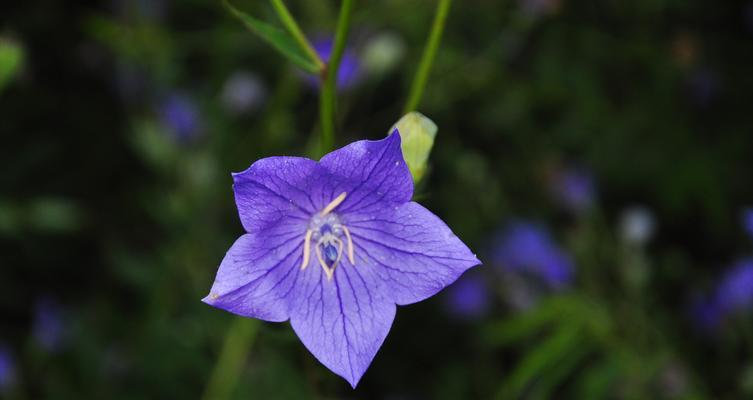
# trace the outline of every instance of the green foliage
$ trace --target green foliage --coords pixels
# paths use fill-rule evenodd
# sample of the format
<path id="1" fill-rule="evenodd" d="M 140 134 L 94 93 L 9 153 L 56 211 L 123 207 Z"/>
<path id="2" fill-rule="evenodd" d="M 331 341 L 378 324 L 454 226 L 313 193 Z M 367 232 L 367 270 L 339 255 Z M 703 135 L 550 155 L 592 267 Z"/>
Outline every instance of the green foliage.
<path id="1" fill-rule="evenodd" d="M 4 39 L 0 37 L 0 90 L 2 90 L 10 81 L 17 72 L 23 61 L 24 53 L 20 45 L 12 41 Z"/>
<path id="2" fill-rule="evenodd" d="M 317 64 L 315 59 L 314 59 L 302 49 L 292 36 L 277 28 L 253 17 L 243 12 L 232 6 L 228 0 L 223 0 L 224 7 L 235 17 L 239 20 L 251 31 L 270 44 L 290 61 L 304 70 L 315 74 L 321 71 Z"/>

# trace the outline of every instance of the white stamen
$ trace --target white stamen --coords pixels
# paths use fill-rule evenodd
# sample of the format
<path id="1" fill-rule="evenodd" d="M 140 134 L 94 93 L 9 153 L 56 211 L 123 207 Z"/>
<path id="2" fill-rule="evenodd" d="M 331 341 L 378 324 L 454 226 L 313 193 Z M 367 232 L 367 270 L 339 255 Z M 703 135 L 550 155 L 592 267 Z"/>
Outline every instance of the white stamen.
<path id="1" fill-rule="evenodd" d="M 301 270 L 305 270 L 308 264 L 309 264 L 310 256 L 310 245 L 311 239 L 313 232 L 310 228 L 306 233 L 304 246 L 303 253 L 303 258 L 301 268 Z"/>
<path id="2" fill-rule="evenodd" d="M 348 258 L 350 262 L 353 266 L 355 266 L 354 257 L 354 251 L 352 239 L 349 231 L 347 227 L 343 225 L 339 225 L 342 229 L 347 239 L 348 247 Z"/>
<path id="3" fill-rule="evenodd" d="M 325 216 L 332 211 L 345 200 L 347 193 L 343 192 L 333 200 L 322 210 L 321 215 L 321 216 Z"/>

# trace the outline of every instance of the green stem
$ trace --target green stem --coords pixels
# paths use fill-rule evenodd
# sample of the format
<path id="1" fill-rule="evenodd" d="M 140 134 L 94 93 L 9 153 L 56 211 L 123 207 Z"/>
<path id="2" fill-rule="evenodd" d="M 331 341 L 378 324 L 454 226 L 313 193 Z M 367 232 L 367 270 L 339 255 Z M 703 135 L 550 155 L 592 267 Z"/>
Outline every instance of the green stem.
<path id="1" fill-rule="evenodd" d="M 419 66 L 411 86 L 410 93 L 404 111 L 406 113 L 415 111 L 421 100 L 439 45 L 451 4 L 452 0 L 439 0 L 429 36 L 426 43 Z"/>
<path id="2" fill-rule="evenodd" d="M 324 63 L 307 39 L 293 17 L 288 10 L 282 0 L 270 0 L 281 21 L 286 28 L 300 46 L 314 62 L 320 71 L 324 69 Z"/>
<path id="3" fill-rule="evenodd" d="M 331 151 L 334 145 L 335 103 L 336 85 L 339 67 L 345 47 L 353 8 L 353 0 L 343 0 L 340 9 L 333 48 L 330 58 L 326 67 L 326 74 L 322 83 L 322 88 L 320 94 L 320 114 L 322 127 L 321 140 L 321 152 L 324 153 Z"/>
<path id="4" fill-rule="evenodd" d="M 243 364 L 257 334 L 259 322 L 256 320 L 237 317 L 232 323 L 228 330 L 219 356 L 206 387 L 202 398 L 206 400 L 220 400 L 229 398 L 232 394 L 240 376 Z"/>

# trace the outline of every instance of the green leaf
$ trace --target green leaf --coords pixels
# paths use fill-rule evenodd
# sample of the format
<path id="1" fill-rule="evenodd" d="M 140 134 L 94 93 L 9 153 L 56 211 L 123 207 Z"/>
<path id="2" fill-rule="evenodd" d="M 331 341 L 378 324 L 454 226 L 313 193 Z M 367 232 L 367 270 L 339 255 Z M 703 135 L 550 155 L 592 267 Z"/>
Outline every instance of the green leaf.
<path id="1" fill-rule="evenodd" d="M 2 90 L 19 68 L 23 59 L 23 49 L 16 43 L 6 40 L 0 39 L 0 90 Z"/>
<path id="2" fill-rule="evenodd" d="M 575 314 L 579 309 L 578 299 L 558 296 L 541 303 L 535 309 L 525 313 L 513 316 L 504 320 L 492 322 L 481 329 L 481 339 L 490 346 L 495 347 L 505 346 L 531 337 L 542 331 L 549 326 L 559 322 L 576 320 Z"/>
<path id="3" fill-rule="evenodd" d="M 585 344 L 581 341 L 582 330 L 576 325 L 562 326 L 558 331 L 538 344 L 525 356 L 503 384 L 497 395 L 497 399 L 519 398 L 530 384 L 548 370 L 564 360 L 573 350 Z"/>
<path id="4" fill-rule="evenodd" d="M 254 18 L 232 6 L 227 0 L 223 0 L 223 5 L 251 31 L 255 33 L 274 47 L 282 54 L 295 64 L 308 72 L 316 74 L 320 72 L 315 63 L 295 41 L 289 34 L 271 25 Z"/>
<path id="5" fill-rule="evenodd" d="M 598 398 L 596 399 L 606 398 L 608 393 L 614 382 L 619 376 L 620 369 L 619 363 L 612 359 L 608 359 L 584 371 L 580 377 L 578 386 L 574 398 Z"/>

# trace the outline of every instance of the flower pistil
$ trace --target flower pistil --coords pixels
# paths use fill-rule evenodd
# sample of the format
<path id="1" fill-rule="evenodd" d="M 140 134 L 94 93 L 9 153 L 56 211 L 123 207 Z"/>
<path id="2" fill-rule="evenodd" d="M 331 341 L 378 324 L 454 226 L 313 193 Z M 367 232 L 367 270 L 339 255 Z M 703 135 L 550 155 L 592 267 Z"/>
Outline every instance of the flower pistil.
<path id="1" fill-rule="evenodd" d="M 347 227 L 341 223 L 339 217 L 331 212 L 345 200 L 347 193 L 343 192 L 329 203 L 318 213 L 313 216 L 305 235 L 301 270 L 305 270 L 310 261 L 311 255 L 311 244 L 314 240 L 314 249 L 318 260 L 326 275 L 329 281 L 333 278 L 334 272 L 340 261 L 345 247 L 342 237 L 344 234 L 347 245 L 347 253 L 348 259 L 352 265 L 355 265 L 353 244 L 351 235 Z"/>

